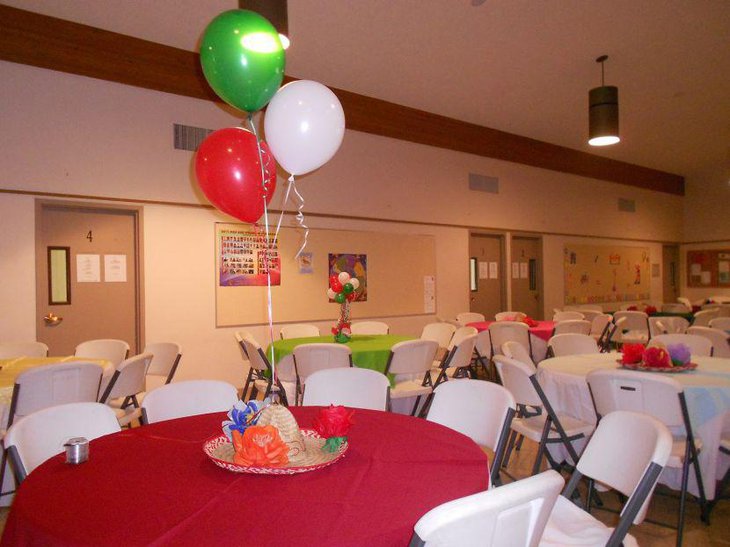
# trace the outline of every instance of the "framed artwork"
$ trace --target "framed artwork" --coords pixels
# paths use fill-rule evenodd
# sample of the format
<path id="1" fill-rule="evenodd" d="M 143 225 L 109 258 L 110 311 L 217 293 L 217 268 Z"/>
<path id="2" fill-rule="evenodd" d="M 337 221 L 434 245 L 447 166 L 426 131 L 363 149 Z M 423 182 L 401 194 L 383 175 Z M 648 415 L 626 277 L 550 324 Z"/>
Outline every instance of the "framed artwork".
<path id="1" fill-rule="evenodd" d="M 360 284 L 357 292 L 357 296 L 354 302 L 366 302 L 368 294 L 367 279 L 367 255 L 363 254 L 333 253 L 328 253 L 328 260 L 329 265 L 328 274 L 325 284 L 331 275 L 338 274 L 343 271 L 349 273 L 351 277 L 356 277 Z"/>

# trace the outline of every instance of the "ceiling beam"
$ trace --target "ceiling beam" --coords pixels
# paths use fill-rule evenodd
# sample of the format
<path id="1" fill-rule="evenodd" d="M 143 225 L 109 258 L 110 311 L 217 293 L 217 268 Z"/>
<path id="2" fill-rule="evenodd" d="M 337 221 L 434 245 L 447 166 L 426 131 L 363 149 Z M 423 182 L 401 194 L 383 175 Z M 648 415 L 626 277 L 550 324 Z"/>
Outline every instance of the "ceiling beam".
<path id="1" fill-rule="evenodd" d="M 92 27 L 7 6 L 0 5 L 0 59 L 55 70 L 206 100 L 221 102 L 206 82 L 196 53 Z M 684 195 L 684 177 L 615 160 L 423 111 L 332 87 L 342 104 L 348 129 L 451 150 L 677 195 Z"/>
<path id="2" fill-rule="evenodd" d="M 257 12 L 271 22 L 271 23 L 278 32 L 288 37 L 288 17 L 287 0 L 238 0 L 239 9 L 246 9 Z"/>

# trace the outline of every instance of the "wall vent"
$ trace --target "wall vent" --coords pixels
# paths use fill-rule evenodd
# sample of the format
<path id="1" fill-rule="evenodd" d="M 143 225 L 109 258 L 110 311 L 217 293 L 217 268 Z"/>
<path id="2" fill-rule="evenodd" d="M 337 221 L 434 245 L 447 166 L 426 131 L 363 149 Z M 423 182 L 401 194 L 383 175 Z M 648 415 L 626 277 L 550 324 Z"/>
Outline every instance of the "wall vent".
<path id="1" fill-rule="evenodd" d="M 490 177 L 473 173 L 469 173 L 469 189 L 473 191 L 478 191 L 496 194 L 499 193 L 499 179 L 496 177 Z"/>
<path id="2" fill-rule="evenodd" d="M 636 205 L 635 200 L 628 199 L 622 198 L 618 198 L 618 211 L 629 212 L 634 213 L 636 210 Z"/>
<path id="3" fill-rule="evenodd" d="M 174 148 L 180 150 L 196 151 L 202 142 L 214 130 L 179 124 L 173 124 L 174 136 Z"/>

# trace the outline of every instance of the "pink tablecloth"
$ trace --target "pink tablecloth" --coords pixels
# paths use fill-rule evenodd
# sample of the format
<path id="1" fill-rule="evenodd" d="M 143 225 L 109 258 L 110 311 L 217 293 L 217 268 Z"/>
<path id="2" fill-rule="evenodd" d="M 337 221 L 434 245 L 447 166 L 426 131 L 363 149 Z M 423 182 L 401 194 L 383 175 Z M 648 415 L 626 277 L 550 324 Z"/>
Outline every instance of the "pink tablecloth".
<path id="1" fill-rule="evenodd" d="M 237 474 L 216 467 L 201 450 L 204 440 L 219 432 L 224 414 L 211 414 L 167 421 L 123 431 L 90 442 L 90 461 L 76 466 L 65 464 L 63 455 L 55 456 L 30 473 L 19 489 L 2 537 L 2 545 L 195 545 L 403 546 L 408 544 L 414 524 L 428 510 L 446 501 L 485 490 L 488 484 L 488 461 L 483 451 L 469 438 L 445 427 L 417 418 L 376 411 L 356 410 L 346 457 L 326 469 L 289 476 Z M 292 409 L 301 427 L 310 427 L 317 407 L 297 407 Z"/>
<path id="2" fill-rule="evenodd" d="M 539 321 L 537 326 L 529 328 L 529 332 L 543 340 L 548 341 L 552 334 L 555 323 L 552 321 Z M 496 321 L 485 321 L 483 322 L 478 322 L 468 323 L 468 325 L 476 328 L 480 332 L 488 329 L 489 325 Z"/>

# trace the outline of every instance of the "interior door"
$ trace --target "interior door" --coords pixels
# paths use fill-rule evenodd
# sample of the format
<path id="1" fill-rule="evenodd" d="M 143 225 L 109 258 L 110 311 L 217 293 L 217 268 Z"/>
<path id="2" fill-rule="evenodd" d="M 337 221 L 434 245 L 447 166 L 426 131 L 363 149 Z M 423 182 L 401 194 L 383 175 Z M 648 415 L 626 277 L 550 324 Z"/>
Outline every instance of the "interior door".
<path id="1" fill-rule="evenodd" d="M 541 288 L 542 278 L 541 243 L 540 238 L 517 236 L 512 236 L 511 241 L 511 258 L 512 264 L 510 265 L 512 310 L 524 312 L 533 319 L 542 319 L 542 293 Z"/>
<path id="2" fill-rule="evenodd" d="M 104 208 L 56 203 L 39 202 L 36 211 L 36 275 L 37 339 L 49 345 L 49 355 L 72 355 L 77 344 L 85 340 L 111 338 L 123 340 L 130 344 L 130 353 L 140 351 L 140 293 L 138 268 L 139 260 L 139 210 Z"/>
<path id="3" fill-rule="evenodd" d="M 504 303 L 503 288 L 504 281 L 503 246 L 503 237 L 498 235 L 471 233 L 470 238 L 469 250 L 470 254 L 470 311 L 484 314 L 487 320 L 493 320 L 495 314 L 503 310 Z"/>
<path id="4" fill-rule="evenodd" d="M 663 278 L 663 302 L 674 303 L 679 295 L 679 247 L 676 245 L 665 245 L 662 252 L 663 258 L 662 274 Z"/>

